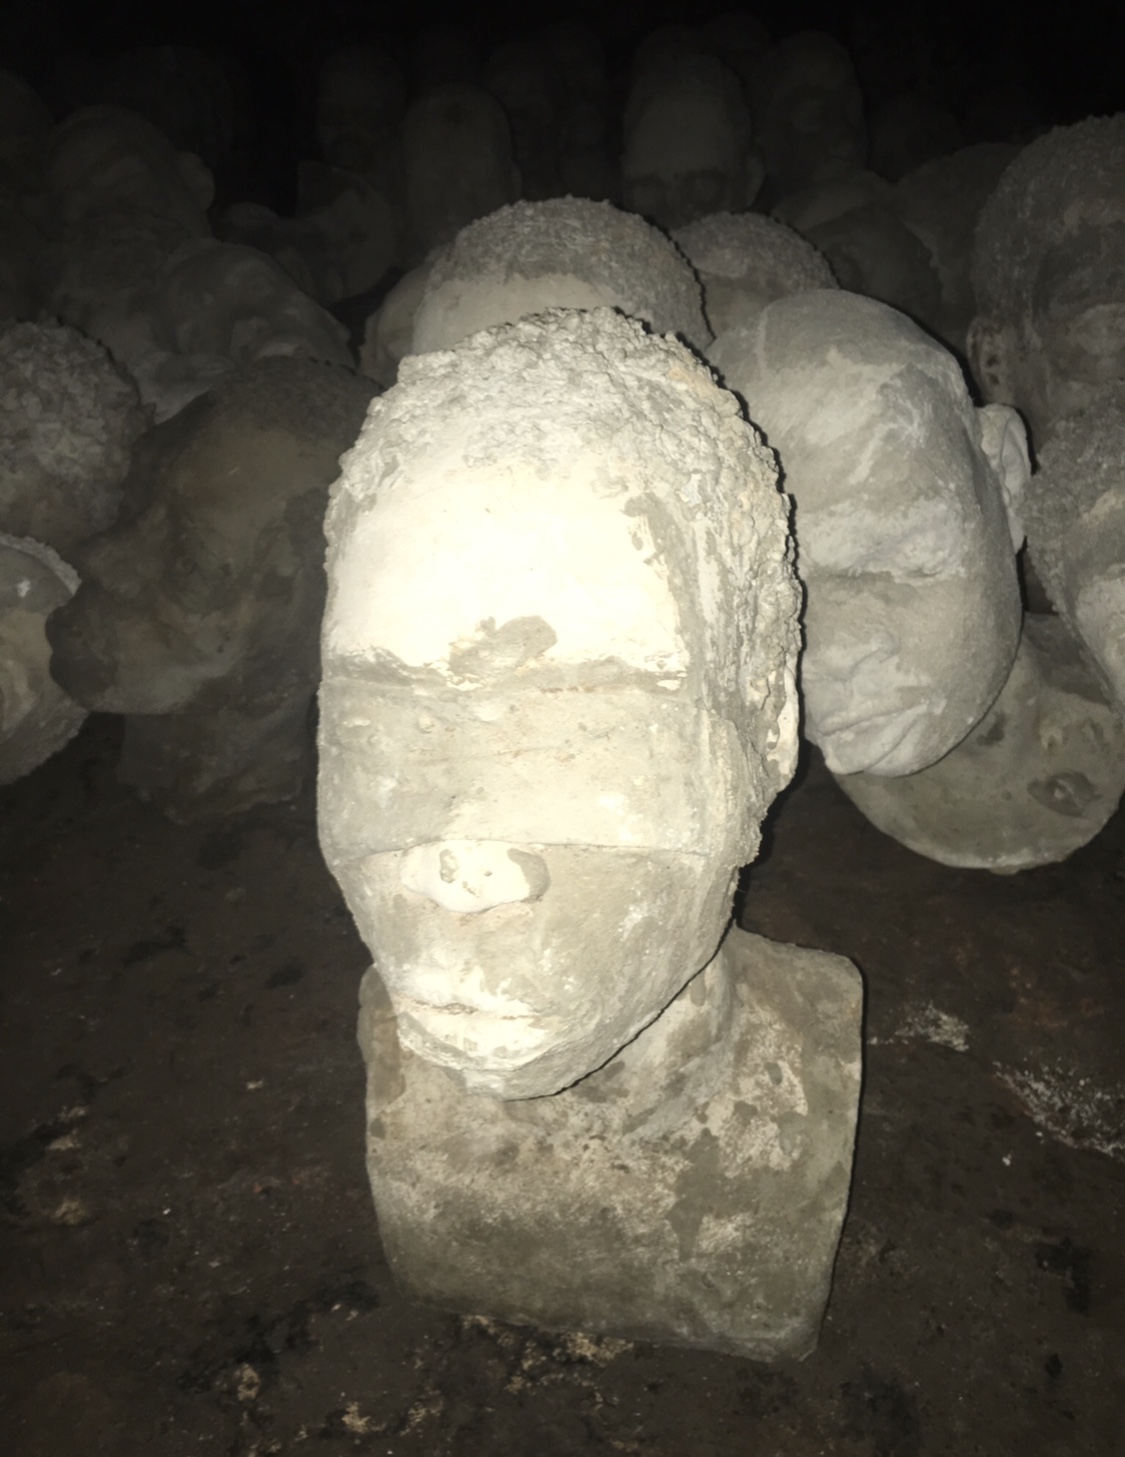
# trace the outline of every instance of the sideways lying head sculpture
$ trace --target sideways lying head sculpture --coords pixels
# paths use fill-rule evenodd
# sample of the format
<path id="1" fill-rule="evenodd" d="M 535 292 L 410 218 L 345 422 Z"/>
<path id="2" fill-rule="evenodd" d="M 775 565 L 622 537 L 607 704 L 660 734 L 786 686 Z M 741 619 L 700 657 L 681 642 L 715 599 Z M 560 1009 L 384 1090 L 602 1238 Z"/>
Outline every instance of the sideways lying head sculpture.
<path id="1" fill-rule="evenodd" d="M 121 776 L 150 796 L 171 818 L 184 820 L 296 794 L 305 768 L 307 711 L 318 679 L 317 632 L 324 591 L 322 520 L 327 486 L 337 473 L 339 455 L 357 436 L 372 387 L 340 368 L 303 359 L 269 358 L 241 368 L 137 441 L 119 522 L 86 545 L 77 558 L 84 581 L 72 601 L 49 620 L 53 676 L 83 706 L 127 716 Z"/>
<path id="2" fill-rule="evenodd" d="M 377 402 L 331 496 L 328 601 L 321 644 L 320 841 L 390 992 L 404 1045 L 462 1075 L 468 1088 L 512 1099 L 556 1092 L 602 1064 L 658 1014 L 715 953 L 728 919 L 735 874 L 757 852 L 760 821 L 794 765 L 797 590 L 788 559 L 787 512 L 772 460 L 729 396 L 684 347 L 608 310 L 554 311 L 476 335 L 454 350 L 404 360 L 399 384 Z"/>
<path id="3" fill-rule="evenodd" d="M 908 774 L 935 762 L 966 735 L 998 695 L 1015 657 L 1021 616 L 1013 549 L 1023 539 L 1017 511 L 1028 471 L 1026 443 L 1016 412 L 999 406 L 975 410 L 956 362 L 946 350 L 891 307 L 842 291 L 798 293 L 769 305 L 750 328 L 728 332 L 710 353 L 782 459 L 785 486 L 795 497 L 799 571 L 807 589 L 802 685 L 806 732 L 836 773 Z"/>

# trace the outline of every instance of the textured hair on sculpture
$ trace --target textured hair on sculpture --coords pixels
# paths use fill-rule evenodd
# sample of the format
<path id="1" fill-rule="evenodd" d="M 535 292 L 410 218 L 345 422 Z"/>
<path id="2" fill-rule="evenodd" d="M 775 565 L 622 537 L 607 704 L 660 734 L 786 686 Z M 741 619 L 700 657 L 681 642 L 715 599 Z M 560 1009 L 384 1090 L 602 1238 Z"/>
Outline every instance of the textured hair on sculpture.
<path id="1" fill-rule="evenodd" d="M 775 291 L 776 296 L 813 289 L 831 289 L 837 286 L 831 267 L 821 252 L 791 227 L 763 213 L 719 213 L 695 221 L 676 231 L 675 239 L 698 272 L 735 281 L 750 275 Z"/>
<path id="2" fill-rule="evenodd" d="M 135 387 L 98 344 L 70 327 L 53 324 L 19 323 L 0 329 L 0 512 L 7 532 L 35 536 L 62 552 L 110 524 L 117 511 L 133 442 L 145 425 Z"/>
<path id="3" fill-rule="evenodd" d="M 981 212 L 976 229 L 972 269 L 973 286 L 979 311 L 1004 319 L 1020 317 L 1026 309 L 1037 264 L 1043 253 L 1086 225 L 1125 218 L 1125 113 L 1109 117 L 1093 117 L 1069 126 L 1058 127 L 1027 145 L 1007 167 Z"/>
<path id="4" fill-rule="evenodd" d="M 708 342 L 699 285 L 678 249 L 665 235 L 639 217 L 606 203 L 572 197 L 535 202 L 518 201 L 466 226 L 435 261 L 415 323 L 415 349 L 419 352 L 452 345 L 447 316 L 469 289 L 496 290 L 499 302 L 487 305 L 487 325 L 510 321 L 503 312 L 502 292 L 519 281 L 575 280 L 598 292 L 598 301 L 648 322 L 657 334 L 677 333 L 698 347 Z M 538 307 L 573 304 L 573 299 L 539 298 Z"/>
<path id="5" fill-rule="evenodd" d="M 400 366 L 399 386 L 373 402 L 361 438 L 341 462 L 342 473 L 330 496 L 328 536 L 350 497 L 358 506 L 385 487 L 400 460 L 441 454 L 444 442 L 456 437 L 459 451 L 484 466 L 517 459 L 529 478 L 549 478 L 562 462 L 604 457 L 607 480 L 616 474 L 609 459 L 629 464 L 630 479 L 649 502 L 672 497 L 693 519 L 696 584 L 685 584 L 685 599 L 709 605 L 731 599 L 739 608 L 700 634 L 709 662 L 691 655 L 685 669 L 668 668 L 669 679 L 683 671 L 687 692 L 716 697 L 711 709 L 735 723 L 761 757 L 769 790 L 759 814 L 789 776 L 768 767 L 777 742 L 776 723 L 795 707 L 786 701 L 785 675 L 797 649 L 797 598 L 788 533 L 788 499 L 777 489 L 774 457 L 743 417 L 736 397 L 716 387 L 713 373 L 673 338 L 654 338 L 641 324 L 605 308 L 591 311 L 554 310 L 478 334 L 455 350 L 410 356 Z M 544 684 L 566 686 L 569 668 L 543 664 Z M 650 524 L 654 539 L 675 528 L 654 518 Z M 717 562 L 726 581 L 707 579 Z M 544 416 L 544 398 L 552 400 L 549 420 Z"/>

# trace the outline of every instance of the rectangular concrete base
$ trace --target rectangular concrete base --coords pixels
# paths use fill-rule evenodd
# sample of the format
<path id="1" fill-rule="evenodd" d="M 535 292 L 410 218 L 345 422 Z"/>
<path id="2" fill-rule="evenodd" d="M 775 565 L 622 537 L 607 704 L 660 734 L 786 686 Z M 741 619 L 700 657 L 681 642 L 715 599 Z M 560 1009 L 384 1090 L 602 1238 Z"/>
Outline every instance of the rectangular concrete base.
<path id="1" fill-rule="evenodd" d="M 508 1102 L 465 1093 L 451 1075 L 400 1048 L 388 998 L 374 970 L 364 980 L 359 1035 L 368 1067 L 368 1165 L 385 1248 L 397 1280 L 414 1295 L 450 1310 L 542 1327 L 723 1351 L 761 1360 L 804 1356 L 815 1348 L 849 1190 L 861 1068 L 862 981 L 851 963 L 835 955 L 783 946 L 735 929 L 714 960 L 649 1028 L 605 1066 L 562 1094 Z"/>

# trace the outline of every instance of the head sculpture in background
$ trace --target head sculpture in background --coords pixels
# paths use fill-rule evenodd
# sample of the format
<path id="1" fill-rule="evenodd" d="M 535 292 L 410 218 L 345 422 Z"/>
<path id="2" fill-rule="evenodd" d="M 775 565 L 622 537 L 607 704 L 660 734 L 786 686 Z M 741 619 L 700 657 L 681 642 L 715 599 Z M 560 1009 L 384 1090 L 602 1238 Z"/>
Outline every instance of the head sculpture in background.
<path id="1" fill-rule="evenodd" d="M 780 297 L 811 289 L 831 289 L 837 285 L 830 266 L 820 252 L 791 228 L 762 214 L 748 212 L 739 214 L 719 213 L 700 219 L 674 232 L 673 238 L 695 270 L 702 283 L 707 320 L 716 337 L 730 329 L 751 324 L 766 305 Z"/>
<path id="2" fill-rule="evenodd" d="M 349 367 L 352 363 L 345 327 L 303 291 L 277 262 L 253 247 L 207 239 L 185 243 L 169 258 L 158 285 L 154 306 L 154 329 L 159 345 L 182 355 L 217 355 L 239 364 L 267 356 L 286 355 L 320 360 Z"/>
<path id="3" fill-rule="evenodd" d="M 751 90 L 756 138 L 765 163 L 769 204 L 800 188 L 829 181 L 865 167 L 868 147 L 861 90 L 848 52 L 827 33 L 806 30 L 786 37 L 767 52 L 756 69 Z"/>
<path id="4" fill-rule="evenodd" d="M 317 633 L 324 592 L 322 518 L 327 487 L 337 472 L 339 454 L 356 438 L 372 391 L 368 383 L 339 368 L 302 359 L 271 358 L 244 367 L 137 441 L 120 518 L 114 528 L 89 542 L 76 559 L 84 580 L 74 599 L 49 622 L 53 676 L 85 707 L 128 717 L 120 775 L 152 798 L 171 818 L 185 820 L 296 794 L 308 762 L 307 714 L 318 676 Z"/>
<path id="5" fill-rule="evenodd" d="M 1056 609 L 1085 650 L 1118 713 L 1125 719 L 1125 395 L 1060 421 L 1039 457 L 1039 468 L 1029 484 L 1027 514 L 1028 550 Z"/>
<path id="6" fill-rule="evenodd" d="M 46 191 L 60 225 L 73 225 L 99 213 L 122 210 L 150 214 L 177 224 L 190 234 L 205 236 L 210 233 L 207 210 L 214 198 L 214 186 L 210 172 L 195 153 L 177 150 L 167 137 L 144 117 L 122 107 L 106 105 L 81 108 L 54 127 L 47 144 Z"/>
<path id="7" fill-rule="evenodd" d="M 398 386 L 377 402 L 334 490 L 327 523 L 330 585 L 322 642 L 319 812 L 321 844 L 391 995 L 405 1046 L 461 1075 L 469 1089 L 510 1099 L 555 1093 L 601 1065 L 656 1017 L 716 952 L 728 920 L 735 874 L 757 851 L 760 821 L 794 766 L 797 589 L 788 559 L 787 511 L 771 458 L 731 397 L 684 347 L 612 312 L 557 310 L 476 335 L 455 350 L 406 360 Z"/>
<path id="8" fill-rule="evenodd" d="M 333 52 L 323 63 L 318 74 L 315 125 L 323 159 L 331 166 L 364 176 L 379 176 L 387 169 L 389 156 L 401 150 L 400 128 L 406 108 L 407 91 L 405 77 L 391 56 L 372 46 L 353 46 Z"/>
<path id="9" fill-rule="evenodd" d="M 433 263 L 414 322 L 413 352 L 424 353 L 452 347 L 476 331 L 555 307 L 589 309 L 609 306 L 648 323 L 657 334 L 678 333 L 696 348 L 704 348 L 711 338 L 703 314 L 699 283 L 675 245 L 644 220 L 604 202 L 567 198 L 512 204 L 466 227 Z"/>
<path id="10" fill-rule="evenodd" d="M 755 201 L 765 171 L 753 145 L 752 122 L 737 77 L 714 57 L 695 52 L 642 72 L 633 84 L 625 114 L 622 168 L 624 205 L 668 231 L 682 226 L 718 211 L 741 212 Z"/>
<path id="11" fill-rule="evenodd" d="M 467 224 L 520 197 L 521 180 L 513 156 L 509 124 L 500 103 L 483 88 L 466 82 L 451 82 L 422 95 L 407 112 L 403 127 L 407 214 L 419 260 L 432 249 L 447 243 Z"/>
<path id="12" fill-rule="evenodd" d="M 1125 113 L 1060 127 L 1028 144 L 1008 166 L 979 216 L 973 253 L 972 279 L 977 311 L 969 330 L 967 352 L 985 399 L 1017 406 L 1027 419 L 1035 448 L 1043 448 L 1059 420 L 1125 389 Z"/>
<path id="13" fill-rule="evenodd" d="M 732 331 L 716 342 L 711 355 L 781 458 L 785 485 L 794 497 L 799 572 L 807 590 L 801 679 L 806 731 L 835 773 L 910 774 L 934 762 L 965 737 L 999 693 L 1011 667 L 1019 637 L 1020 606 L 1014 555 L 1022 535 L 1017 513 L 1028 470 L 1026 443 L 1018 415 L 1001 407 L 974 410 L 958 365 L 948 352 L 892 308 L 842 291 L 797 294 L 769 305 L 750 329 Z"/>

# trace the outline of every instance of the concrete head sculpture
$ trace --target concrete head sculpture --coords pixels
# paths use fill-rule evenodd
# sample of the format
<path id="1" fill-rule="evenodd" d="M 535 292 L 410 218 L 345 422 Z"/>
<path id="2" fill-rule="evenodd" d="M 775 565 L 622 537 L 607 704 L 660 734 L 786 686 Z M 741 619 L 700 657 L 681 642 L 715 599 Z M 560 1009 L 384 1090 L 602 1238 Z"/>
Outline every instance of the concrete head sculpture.
<path id="1" fill-rule="evenodd" d="M 414 323 L 413 351 L 421 353 L 450 347 L 479 330 L 552 307 L 581 308 L 615 307 L 650 324 L 657 333 L 679 333 L 697 348 L 705 346 L 710 336 L 703 316 L 699 284 L 677 249 L 659 232 L 637 216 L 619 211 L 608 203 L 568 198 L 513 204 L 465 228 L 433 264 Z"/>
<path id="2" fill-rule="evenodd" d="M 1039 469 L 1028 486 L 1027 523 L 1029 552 L 1057 610 L 1085 648 L 1113 704 L 1125 720 L 1125 393 L 1115 401 L 1107 401 L 1061 422 L 1039 458 Z"/>
<path id="3" fill-rule="evenodd" d="M 488 57 L 484 69 L 484 83 L 502 105 L 509 121 L 514 158 L 521 175 L 523 195 L 531 200 L 558 195 L 559 164 L 564 112 L 564 83 L 561 68 L 549 47 L 536 40 L 519 40 L 504 43 Z"/>
<path id="4" fill-rule="evenodd" d="M 1014 667 L 998 697 L 969 735 L 938 762 L 917 773 L 891 779 L 861 773 L 837 776 L 838 785 L 876 827 L 919 854 L 948 865 L 1010 873 L 1063 860 L 1095 837 L 1117 809 L 1125 784 L 1125 723 L 1105 696 L 1081 648 L 1059 616 L 1027 614 Z"/>
<path id="5" fill-rule="evenodd" d="M 1120 390 L 1125 376 L 1125 113 L 1060 127 L 1027 145 L 1005 170 L 978 220 L 971 271 L 977 311 L 969 331 L 968 348 L 973 371 L 986 399 L 1017 406 L 1027 418 L 1036 448 L 1045 444 L 1058 420 Z"/>
<path id="6" fill-rule="evenodd" d="M 157 346 L 152 330 L 156 289 L 170 255 L 195 236 L 176 220 L 123 207 L 86 216 L 62 229 L 45 250 L 42 268 L 46 310 L 103 344 L 118 362 L 130 369 Z"/>
<path id="7" fill-rule="evenodd" d="M 762 162 L 752 147 L 752 124 L 737 77 L 715 58 L 696 53 L 640 74 L 631 92 L 625 116 L 622 167 L 624 204 L 669 231 L 718 211 L 739 212 L 749 207 L 757 195 L 763 176 Z"/>
<path id="8" fill-rule="evenodd" d="M 1015 411 L 976 411 L 954 358 L 902 315 L 874 301 L 840 291 L 796 294 L 768 306 L 752 328 L 725 335 L 712 349 L 714 359 L 781 457 L 786 487 L 795 495 L 799 570 L 807 590 L 802 685 L 806 730 L 834 772 L 903 775 L 934 762 L 965 737 L 1005 683 L 1018 643 L 1020 606 L 1005 492 L 1014 509 L 1026 479 L 1028 454 Z"/>
<path id="9" fill-rule="evenodd" d="M 803 187 L 828 181 L 865 166 L 867 138 L 860 87 L 847 51 L 824 32 L 808 31 L 789 36 L 770 49 L 757 67 L 751 92 L 757 141 L 764 158 L 771 201 Z"/>
<path id="10" fill-rule="evenodd" d="M 0 327 L 0 526 L 9 534 L 37 538 L 65 556 L 79 543 L 110 526 L 118 511 L 132 446 L 146 424 L 134 384 L 117 368 L 98 344 L 66 326 L 21 323 Z"/>
<path id="11" fill-rule="evenodd" d="M 789 227 L 763 215 L 749 212 L 740 214 L 717 213 L 676 230 L 673 236 L 702 282 L 708 323 L 716 336 L 732 328 L 751 324 L 765 306 L 775 299 L 810 289 L 831 289 L 837 285 L 830 266 L 818 250 Z"/>
<path id="12" fill-rule="evenodd" d="M 269 355 L 289 355 L 351 366 L 346 329 L 303 291 L 273 259 L 251 247 L 208 239 L 187 242 L 169 258 L 158 287 L 154 306 L 156 338 L 163 347 L 178 353 L 218 355 L 243 364 Z"/>
<path id="13" fill-rule="evenodd" d="M 73 600 L 51 620 L 52 671 L 58 683 L 88 708 L 128 715 L 122 776 L 148 793 L 174 819 L 239 807 L 296 793 L 303 772 L 306 713 L 317 679 L 317 631 L 323 592 L 321 516 L 340 453 L 357 435 L 372 388 L 344 370 L 302 359 L 265 359 L 237 371 L 171 419 L 147 432 L 136 446 L 121 518 L 113 529 L 89 542 L 78 560 L 85 581 Z"/>
<path id="14" fill-rule="evenodd" d="M 378 401 L 334 491 L 328 517 L 330 589 L 322 642 L 320 825 L 321 844 L 391 994 L 405 1046 L 461 1074 L 470 1089 L 514 1099 L 556 1092 L 598 1067 L 658 1014 L 715 952 L 726 924 L 736 869 L 755 855 L 761 818 L 794 764 L 796 590 L 787 558 L 786 507 L 770 459 L 733 400 L 683 347 L 611 312 L 555 311 L 477 335 L 454 351 L 405 360 L 399 385 Z"/>
<path id="15" fill-rule="evenodd" d="M 179 223 L 188 233 L 205 236 L 210 232 L 206 214 L 215 193 L 210 172 L 193 152 L 180 151 L 147 119 L 120 106 L 82 107 L 56 126 L 48 140 L 47 191 L 60 224 L 73 224 L 100 212 L 123 209 L 152 214 Z"/>
<path id="16" fill-rule="evenodd" d="M 54 551 L 36 540 L 0 534 L 0 784 L 6 784 L 29 773 L 72 739 L 86 717 L 86 710 L 62 691 L 52 680 L 49 672 L 50 650 L 43 626 L 49 614 L 70 599 L 79 582 L 75 573 Z"/>
<path id="17" fill-rule="evenodd" d="M 500 103 L 483 88 L 467 83 L 448 83 L 420 97 L 408 111 L 404 124 L 407 217 L 421 255 L 450 241 L 463 226 L 513 201 L 520 195 L 520 175 L 513 159 L 509 124 Z"/>
<path id="18" fill-rule="evenodd" d="M 380 171 L 387 150 L 399 146 L 399 131 L 406 106 L 406 79 L 392 57 L 371 46 L 354 46 L 335 52 L 322 63 L 318 78 L 315 124 L 322 156 L 332 166 L 365 176 Z"/>

